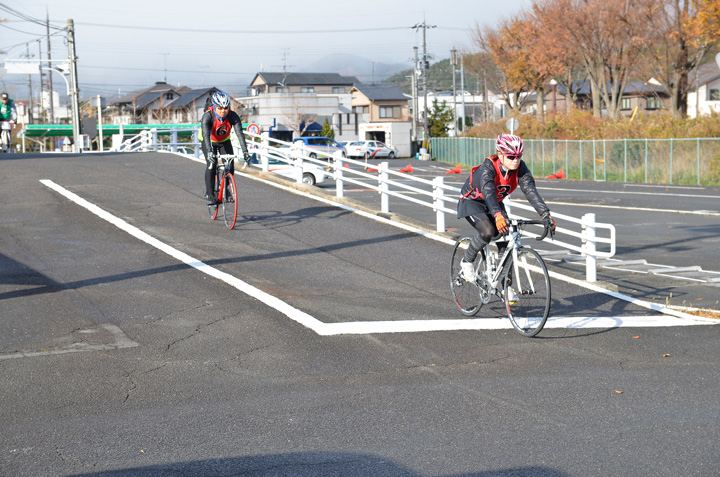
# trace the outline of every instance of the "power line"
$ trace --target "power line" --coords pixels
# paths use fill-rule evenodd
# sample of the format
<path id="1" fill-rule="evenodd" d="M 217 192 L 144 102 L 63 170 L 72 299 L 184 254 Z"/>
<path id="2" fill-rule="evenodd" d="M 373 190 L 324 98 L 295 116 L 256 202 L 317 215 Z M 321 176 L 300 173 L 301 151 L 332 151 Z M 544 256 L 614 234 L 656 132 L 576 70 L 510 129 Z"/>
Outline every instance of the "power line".
<path id="1" fill-rule="evenodd" d="M 28 22 L 34 23 L 41 26 L 46 27 L 46 21 L 32 17 L 26 14 L 12 8 L 3 3 L 0 3 L 0 10 L 4 10 L 8 13 Z M 54 25 L 50 25 L 50 27 L 56 30 L 64 30 L 64 27 L 59 27 Z"/>
<path id="2" fill-rule="evenodd" d="M 77 25 L 91 26 L 95 27 L 158 31 L 171 31 L 187 33 L 203 33 L 216 34 L 220 33 L 229 34 L 309 34 L 335 33 L 362 32 L 386 31 L 395 30 L 403 30 L 407 27 L 385 27 L 356 29 L 318 30 L 225 30 L 201 28 L 195 29 L 169 27 L 117 25 L 97 23 L 82 22 L 78 22 Z"/>

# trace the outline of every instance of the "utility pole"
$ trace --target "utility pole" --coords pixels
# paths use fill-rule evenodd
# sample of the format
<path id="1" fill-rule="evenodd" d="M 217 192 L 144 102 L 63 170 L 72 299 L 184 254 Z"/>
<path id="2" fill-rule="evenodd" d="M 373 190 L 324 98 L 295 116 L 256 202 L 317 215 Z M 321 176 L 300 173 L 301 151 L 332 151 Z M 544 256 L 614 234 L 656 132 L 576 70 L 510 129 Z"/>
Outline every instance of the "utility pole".
<path id="1" fill-rule="evenodd" d="M 49 123 L 52 124 L 54 123 L 54 100 L 52 80 L 52 71 L 47 74 L 48 80 L 47 84 L 49 96 Z M 49 26 L 49 14 L 46 10 L 46 23 L 47 45 L 47 50 L 48 68 L 52 68 L 51 51 L 50 35 Z"/>
<path id="2" fill-rule="evenodd" d="M 453 98 L 453 117 L 454 123 L 453 132 L 456 137 L 458 134 L 458 123 L 457 112 L 456 89 L 456 79 L 457 51 L 454 47 L 451 51 L 451 60 L 452 76 Z"/>
<path id="3" fill-rule="evenodd" d="M 79 94 L 77 71 L 77 63 L 75 39 L 74 24 L 73 19 L 68 19 L 67 32 L 68 30 L 68 58 L 70 62 L 71 74 L 71 90 L 72 112 L 73 136 L 73 153 L 81 151 L 77 143 L 80 139 L 80 127 Z"/>
<path id="4" fill-rule="evenodd" d="M 40 108 L 39 117 L 41 124 L 44 116 L 45 107 L 44 102 L 44 97 L 43 93 L 44 89 L 43 76 L 42 70 L 41 69 L 39 74 L 40 80 Z M 38 45 L 38 57 L 40 61 L 40 65 L 42 64 L 42 60 L 41 41 L 37 39 Z"/>
<path id="5" fill-rule="evenodd" d="M 33 107 L 32 100 L 32 84 L 31 75 L 28 73 L 27 78 L 29 91 L 28 102 L 28 124 L 32 124 L 33 115 L 32 112 Z M 30 60 L 29 44 L 30 43 L 26 43 L 26 57 Z"/>
<path id="6" fill-rule="evenodd" d="M 434 25 L 428 25 L 424 20 L 422 24 L 417 24 L 412 28 L 416 30 L 422 27 L 423 31 L 423 56 L 422 60 L 423 74 L 424 107 L 424 123 L 423 140 L 427 151 L 427 143 L 429 136 L 428 120 L 427 89 L 427 76 L 429 64 L 427 54 L 427 50 L 426 33 L 427 29 L 437 27 Z"/>
<path id="7" fill-rule="evenodd" d="M 413 69 L 411 78 L 412 88 L 412 108 L 413 112 L 412 129 L 412 145 L 411 152 L 414 153 L 416 152 L 415 148 L 417 139 L 417 118 L 418 112 L 417 89 L 418 58 L 418 47 L 414 47 L 414 58 Z"/>
<path id="8" fill-rule="evenodd" d="M 461 53 L 460 58 L 460 64 L 461 68 L 460 69 L 461 82 L 462 116 L 462 133 L 466 133 L 466 126 L 465 121 L 466 123 L 465 101 L 464 68 L 463 56 Z"/>

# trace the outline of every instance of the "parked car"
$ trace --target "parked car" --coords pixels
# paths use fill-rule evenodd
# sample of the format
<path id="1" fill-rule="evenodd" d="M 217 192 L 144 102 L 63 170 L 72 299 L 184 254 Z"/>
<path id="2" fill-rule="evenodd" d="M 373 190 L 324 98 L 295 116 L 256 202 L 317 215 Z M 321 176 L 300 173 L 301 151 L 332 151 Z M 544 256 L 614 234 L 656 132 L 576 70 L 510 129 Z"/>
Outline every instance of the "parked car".
<path id="1" fill-rule="evenodd" d="M 326 171 L 320 167 L 309 162 L 303 162 L 303 177 L 302 182 L 309 185 L 315 185 L 326 180 L 328 175 Z M 268 169 L 269 171 L 286 177 L 293 178 L 295 177 L 295 168 L 290 164 L 273 157 L 268 157 Z M 261 165 L 258 154 L 252 154 L 250 163 L 257 166 Z"/>
<path id="2" fill-rule="evenodd" d="M 195 151 L 193 147 L 185 146 L 177 146 L 176 151 L 176 152 L 189 155 L 194 155 Z M 160 150 L 167 151 L 171 151 L 172 153 L 172 147 L 170 146 L 164 146 L 157 149 Z"/>
<path id="3" fill-rule="evenodd" d="M 298 137 L 293 140 L 293 147 L 301 147 L 307 153 L 308 157 L 313 158 L 321 157 L 324 158 L 331 158 L 336 152 L 341 151 L 343 158 L 347 156 L 345 148 L 339 143 L 333 139 L 328 137 L 308 136 L 310 137 Z"/>
<path id="4" fill-rule="evenodd" d="M 389 146 L 382 142 L 369 140 L 368 140 L 350 142 L 346 148 L 348 157 L 365 157 L 365 156 L 377 158 L 380 157 L 384 157 L 392 159 L 398 156 L 398 150 L 393 146 Z"/>

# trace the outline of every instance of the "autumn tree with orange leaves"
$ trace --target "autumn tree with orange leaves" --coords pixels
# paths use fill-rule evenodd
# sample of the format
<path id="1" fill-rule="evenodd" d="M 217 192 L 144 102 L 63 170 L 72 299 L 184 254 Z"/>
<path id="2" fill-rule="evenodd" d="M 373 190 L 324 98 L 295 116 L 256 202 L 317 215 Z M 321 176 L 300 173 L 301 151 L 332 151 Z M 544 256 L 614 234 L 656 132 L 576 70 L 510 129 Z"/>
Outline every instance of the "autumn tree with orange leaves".
<path id="1" fill-rule="evenodd" d="M 670 96 L 669 109 L 675 117 L 684 117 L 687 113 L 687 98 L 692 83 L 690 79 L 701 65 L 708 54 L 714 47 L 720 37 L 720 0 L 645 0 L 646 21 L 654 26 L 653 33 L 646 38 L 644 56 L 650 68 L 651 75 L 663 85 Z"/>
<path id="2" fill-rule="evenodd" d="M 480 49 L 485 60 L 492 62 L 495 68 L 491 69 L 488 78 L 494 90 L 499 92 L 510 109 L 514 111 L 520 111 L 524 106 L 530 86 L 518 72 L 528 62 L 523 47 L 520 42 L 518 31 L 521 25 L 520 21 L 514 22 L 507 22 L 498 29 L 488 27 L 484 29 L 477 27 L 473 34 L 476 44 Z"/>
<path id="3" fill-rule="evenodd" d="M 518 110 L 523 107 L 523 99 L 533 92 L 537 94 L 537 111 L 544 111 L 543 97 L 550 79 L 556 80 L 566 97 L 569 107 L 576 102 L 578 91 L 586 81 L 590 83 L 593 112 L 596 116 L 602 115 L 604 109 L 611 118 L 619 118 L 624 91 L 629 81 L 656 79 L 665 87 L 671 97 L 669 108 L 676 115 L 684 115 L 687 110 L 687 96 L 690 86 L 689 78 L 720 40 L 720 0 L 535 0 L 530 11 L 521 13 L 495 27 L 477 28 L 473 36 L 482 56 L 491 60 L 499 74 L 492 78 L 494 88 L 501 93 L 511 109 Z"/>

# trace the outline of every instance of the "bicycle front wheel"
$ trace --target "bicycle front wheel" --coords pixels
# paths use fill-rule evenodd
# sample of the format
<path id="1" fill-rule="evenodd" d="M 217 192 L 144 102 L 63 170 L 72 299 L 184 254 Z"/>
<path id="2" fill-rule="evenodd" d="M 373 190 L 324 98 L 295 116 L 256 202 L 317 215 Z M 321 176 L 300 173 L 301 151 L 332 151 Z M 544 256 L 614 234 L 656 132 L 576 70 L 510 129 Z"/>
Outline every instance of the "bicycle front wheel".
<path id="1" fill-rule="evenodd" d="M 461 313 L 467 316 L 473 316 L 480 310 L 482 303 L 480 296 L 480 287 L 477 279 L 471 282 L 468 281 L 462 276 L 460 263 L 470 242 L 471 237 L 462 237 L 456 243 L 452 255 L 450 275 L 452 296 Z"/>
<path id="2" fill-rule="evenodd" d="M 237 213 L 236 186 L 234 176 L 228 173 L 223 179 L 223 187 L 220 188 L 223 192 L 222 199 L 223 212 L 225 223 L 228 229 L 233 229 L 237 218 Z"/>
<path id="3" fill-rule="evenodd" d="M 501 281 L 503 289 L 503 295 L 509 319 L 516 330 L 523 335 L 529 337 L 537 335 L 543 328 L 548 318 L 551 304 L 551 292 L 549 275 L 545 263 L 536 251 L 526 246 L 517 251 L 517 260 L 509 260 Z"/>
<path id="4" fill-rule="evenodd" d="M 211 205 L 209 204 L 207 205 L 209 214 L 211 220 L 215 220 L 217 216 L 218 212 L 218 207 L 217 203 Z"/>
<path id="5" fill-rule="evenodd" d="M 1 133 L 2 149 L 3 153 L 12 151 L 11 150 L 11 138 L 9 130 L 3 129 Z"/>

